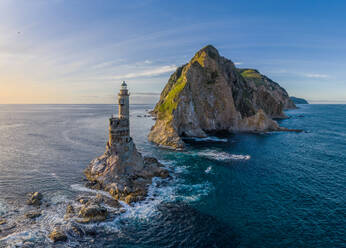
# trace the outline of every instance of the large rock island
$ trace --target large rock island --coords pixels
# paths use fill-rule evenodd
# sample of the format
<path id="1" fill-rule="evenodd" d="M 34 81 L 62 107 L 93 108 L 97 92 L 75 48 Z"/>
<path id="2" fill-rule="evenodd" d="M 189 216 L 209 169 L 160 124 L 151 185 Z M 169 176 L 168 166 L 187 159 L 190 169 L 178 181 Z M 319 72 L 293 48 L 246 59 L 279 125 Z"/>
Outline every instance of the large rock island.
<path id="1" fill-rule="evenodd" d="M 128 203 L 141 200 L 146 196 L 148 187 L 154 177 L 168 178 L 168 172 L 155 158 L 149 157 L 144 157 L 138 152 L 134 143 L 130 136 L 129 119 L 129 94 L 127 89 L 127 85 L 123 82 L 118 98 L 119 104 L 119 116 L 110 118 L 109 129 L 109 139 L 107 144 L 105 153 L 92 161 L 84 172 L 89 181 L 88 185 L 93 188 L 106 190 L 117 200 L 123 200 Z"/>
<path id="2" fill-rule="evenodd" d="M 158 118 L 149 135 L 149 140 L 157 144 L 177 149 L 185 147 L 182 137 L 186 136 L 197 137 L 206 137 L 208 133 L 217 131 L 240 132 L 279 131 L 286 129 L 279 126 L 272 118 L 285 118 L 284 109 L 297 108 L 285 90 L 278 84 L 253 69 L 237 69 L 232 61 L 219 55 L 218 50 L 209 44 L 196 53 L 189 63 L 178 68 L 171 76 L 161 94 L 160 99 L 152 113 Z"/>

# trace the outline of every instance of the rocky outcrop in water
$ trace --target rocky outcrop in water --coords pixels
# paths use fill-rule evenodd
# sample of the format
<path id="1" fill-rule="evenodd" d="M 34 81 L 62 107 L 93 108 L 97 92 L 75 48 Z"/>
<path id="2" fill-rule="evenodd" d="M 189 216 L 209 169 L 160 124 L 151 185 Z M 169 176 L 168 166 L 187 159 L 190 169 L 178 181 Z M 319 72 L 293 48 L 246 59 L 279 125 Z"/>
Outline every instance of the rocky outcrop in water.
<path id="1" fill-rule="evenodd" d="M 293 97 L 293 96 L 289 98 L 296 104 L 309 104 L 308 101 L 302 98 Z"/>
<path id="2" fill-rule="evenodd" d="M 69 204 L 66 208 L 66 212 L 64 218 L 66 220 L 72 220 L 78 223 L 84 224 L 104 221 L 108 218 L 112 218 L 112 216 L 115 216 L 123 212 L 124 210 L 119 202 L 109 196 L 109 197 L 99 194 L 95 196 L 83 196 L 78 198 L 74 204 Z"/>
<path id="3" fill-rule="evenodd" d="M 171 76 L 161 94 L 160 99 L 152 113 L 157 119 L 149 135 L 149 140 L 157 144 L 178 149 L 184 147 L 183 136 L 199 137 L 206 137 L 209 132 L 225 131 L 232 132 L 254 132 L 287 130 L 281 127 L 271 118 L 282 118 L 286 117 L 282 110 L 290 108 L 295 108 L 286 91 L 276 83 L 252 69 L 237 69 L 232 61 L 220 56 L 218 51 L 214 47 L 209 45 L 198 51 L 189 63 L 178 68 Z"/>
<path id="4" fill-rule="evenodd" d="M 49 235 L 49 237 L 54 243 L 57 242 L 62 241 L 66 241 L 67 239 L 67 237 L 65 233 L 59 228 L 55 228 Z"/>
<path id="5" fill-rule="evenodd" d="M 28 198 L 27 203 L 28 205 L 39 206 L 43 203 L 42 202 L 43 197 L 41 193 L 37 192 L 32 192 L 28 194 Z"/>
<path id="6" fill-rule="evenodd" d="M 119 106 L 118 117 L 114 117 L 110 118 L 109 131 L 109 140 L 107 144 L 106 151 L 103 155 L 93 160 L 84 172 L 87 178 L 91 183 L 88 184 L 90 187 L 107 191 L 117 200 L 122 200 L 128 203 L 139 201 L 143 199 L 147 194 L 148 187 L 152 182 L 152 177 L 168 178 L 168 172 L 155 158 L 147 157 L 143 157 L 137 150 L 132 138 L 130 137 L 129 118 L 129 96 L 126 83 L 123 82 L 119 95 Z"/>
<path id="7" fill-rule="evenodd" d="M 142 200 L 147 194 L 147 188 L 151 183 L 153 177 L 167 178 L 169 176 L 167 171 L 155 158 L 143 157 L 137 150 L 131 138 L 129 149 L 126 153 L 117 147 L 107 147 L 105 154 L 93 160 L 84 172 L 88 180 L 90 180 L 95 187 L 109 192 L 115 199 L 124 201 L 128 203 Z"/>
<path id="8" fill-rule="evenodd" d="M 7 223 L 8 222 L 4 219 L 0 217 L 0 225 L 3 225 Z"/>

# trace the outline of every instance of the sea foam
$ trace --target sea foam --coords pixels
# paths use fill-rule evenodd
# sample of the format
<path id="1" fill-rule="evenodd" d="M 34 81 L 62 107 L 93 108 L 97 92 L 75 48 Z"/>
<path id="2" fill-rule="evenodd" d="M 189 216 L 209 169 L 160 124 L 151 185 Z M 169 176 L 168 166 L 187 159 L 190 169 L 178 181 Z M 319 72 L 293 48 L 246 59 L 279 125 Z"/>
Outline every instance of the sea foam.
<path id="1" fill-rule="evenodd" d="M 191 140 L 199 142 L 210 142 L 208 141 L 215 142 L 228 142 L 228 139 L 226 138 L 220 138 L 213 136 L 209 136 L 204 138 L 194 137 L 186 137 L 183 139 L 187 140 Z"/>
<path id="2" fill-rule="evenodd" d="M 221 161 L 240 160 L 248 160 L 252 157 L 250 155 L 232 154 L 227 153 L 225 152 L 221 152 L 213 150 L 205 150 L 207 151 L 202 151 L 197 153 L 198 156 L 207 157 L 205 158 Z"/>

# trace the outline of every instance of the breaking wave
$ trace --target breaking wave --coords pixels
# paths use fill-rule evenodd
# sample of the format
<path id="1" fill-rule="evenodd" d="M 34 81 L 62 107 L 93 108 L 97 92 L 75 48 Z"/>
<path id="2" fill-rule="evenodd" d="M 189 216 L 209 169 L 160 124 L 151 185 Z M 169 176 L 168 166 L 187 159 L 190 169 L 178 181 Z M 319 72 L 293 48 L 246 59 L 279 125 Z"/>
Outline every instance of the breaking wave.
<path id="1" fill-rule="evenodd" d="M 211 159 L 221 161 L 241 160 L 248 160 L 252 157 L 250 155 L 232 154 L 230 154 L 225 152 L 221 152 L 210 150 L 206 150 L 208 151 L 202 151 L 197 153 L 197 155 Z"/>
<path id="2" fill-rule="evenodd" d="M 210 173 L 212 170 L 212 166 L 209 166 L 205 171 L 205 173 Z"/>
<path id="3" fill-rule="evenodd" d="M 0 215 L 1 215 L 5 214 L 8 210 L 8 209 L 7 205 L 0 200 Z"/>
<path id="4" fill-rule="evenodd" d="M 213 136 L 209 136 L 204 138 L 192 137 L 184 137 L 184 140 L 191 140 L 199 142 L 209 142 L 207 141 L 216 142 L 228 142 L 228 139 L 226 138 L 220 138 Z"/>

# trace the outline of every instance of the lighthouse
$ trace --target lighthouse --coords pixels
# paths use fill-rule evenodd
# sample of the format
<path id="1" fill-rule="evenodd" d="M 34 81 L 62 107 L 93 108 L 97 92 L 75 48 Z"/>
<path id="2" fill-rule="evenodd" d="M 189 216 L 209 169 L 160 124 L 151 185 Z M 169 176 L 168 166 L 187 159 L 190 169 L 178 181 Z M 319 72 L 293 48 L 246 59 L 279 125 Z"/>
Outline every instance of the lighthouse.
<path id="1" fill-rule="evenodd" d="M 127 87 L 127 85 L 124 80 L 122 84 L 121 83 L 121 88 L 119 93 L 118 94 L 118 98 L 119 110 L 118 112 L 119 118 L 125 118 L 129 119 L 129 95 Z"/>
<path id="2" fill-rule="evenodd" d="M 107 146 L 116 150 L 122 150 L 127 153 L 132 143 L 132 138 L 130 137 L 129 118 L 129 93 L 127 87 L 127 85 L 124 80 L 121 86 L 120 91 L 118 94 L 118 116 L 116 117 L 112 116 L 109 120 L 109 140 Z"/>

